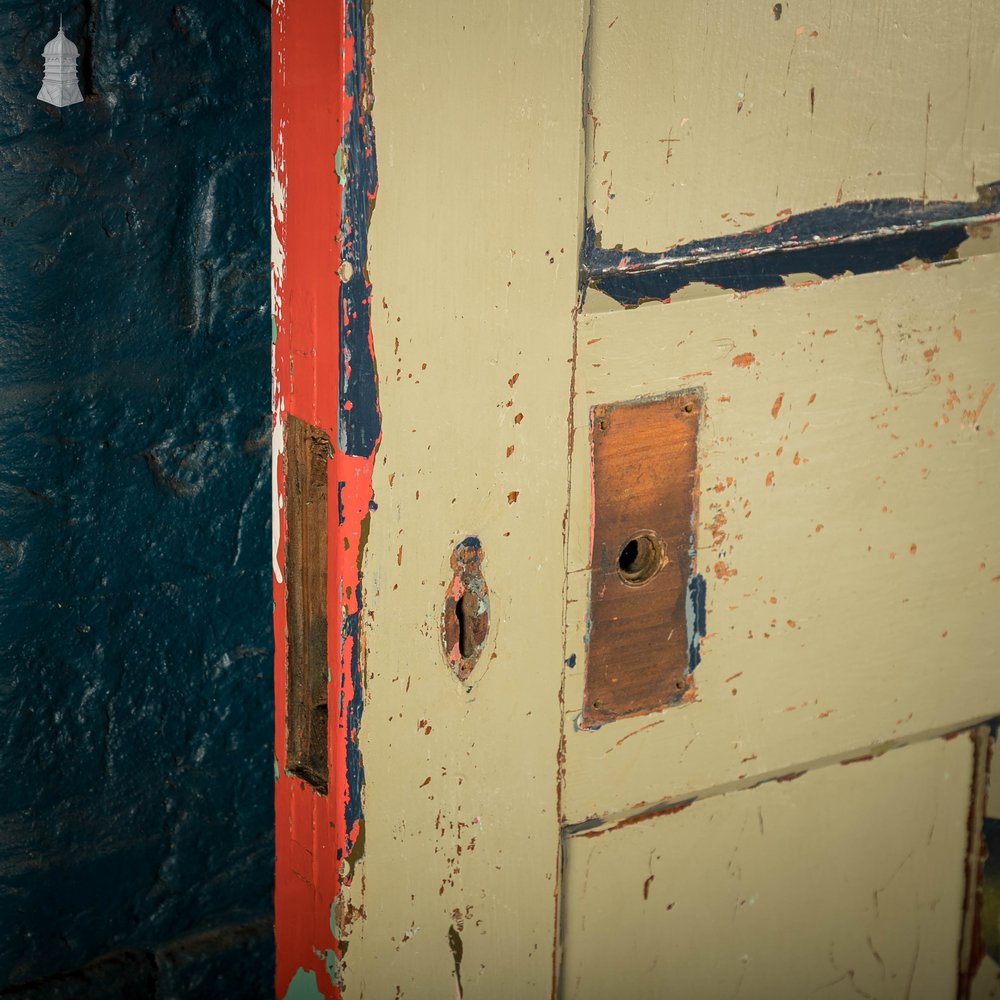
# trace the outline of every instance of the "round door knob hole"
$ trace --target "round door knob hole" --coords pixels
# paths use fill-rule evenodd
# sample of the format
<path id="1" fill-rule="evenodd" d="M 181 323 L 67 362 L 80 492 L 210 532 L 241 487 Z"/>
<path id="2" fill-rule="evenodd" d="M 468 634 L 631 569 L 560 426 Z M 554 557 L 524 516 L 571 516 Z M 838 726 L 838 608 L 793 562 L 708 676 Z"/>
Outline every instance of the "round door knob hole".
<path id="1" fill-rule="evenodd" d="M 619 552 L 617 563 L 619 577 L 626 584 L 636 586 L 646 583 L 653 578 L 668 561 L 661 541 L 657 535 L 649 530 L 634 534 L 626 541 Z"/>

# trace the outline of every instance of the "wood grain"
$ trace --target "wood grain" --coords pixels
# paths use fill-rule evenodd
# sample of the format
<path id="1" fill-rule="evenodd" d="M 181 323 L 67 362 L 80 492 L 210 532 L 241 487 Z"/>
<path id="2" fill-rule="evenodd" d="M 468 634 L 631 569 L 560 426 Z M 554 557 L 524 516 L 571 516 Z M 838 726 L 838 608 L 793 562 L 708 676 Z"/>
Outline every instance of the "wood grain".
<path id="1" fill-rule="evenodd" d="M 617 718 L 649 712 L 681 700 L 688 686 L 688 643 L 686 607 L 689 580 L 697 480 L 697 434 L 702 405 L 700 392 L 689 391 L 656 400 L 597 406 L 591 410 L 592 465 L 594 488 L 594 518 L 591 566 L 591 624 L 583 717 L 585 725 L 601 724 Z M 659 566 L 643 566 L 643 545 L 647 550 L 646 562 L 654 558 Z M 638 538 L 636 549 L 625 550 L 630 540 Z M 655 546 L 659 551 L 655 557 L 648 551 Z"/>
<path id="2" fill-rule="evenodd" d="M 285 458 L 287 529 L 286 551 L 288 644 L 287 711 L 288 770 L 309 782 L 320 792 L 326 793 L 328 781 L 327 722 L 328 717 L 327 610 L 327 461 L 332 451 L 327 433 L 289 414 L 286 425 Z"/>

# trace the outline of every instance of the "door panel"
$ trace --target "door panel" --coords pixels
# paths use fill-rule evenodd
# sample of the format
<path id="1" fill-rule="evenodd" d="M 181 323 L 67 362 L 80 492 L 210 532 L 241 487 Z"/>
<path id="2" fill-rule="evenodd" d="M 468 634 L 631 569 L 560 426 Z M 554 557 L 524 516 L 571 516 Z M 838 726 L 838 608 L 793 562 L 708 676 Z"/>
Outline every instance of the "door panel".
<path id="1" fill-rule="evenodd" d="M 587 121 L 587 208 L 602 246 L 660 252 L 676 244 L 762 227 L 811 209 L 882 198 L 976 201 L 980 185 L 1000 179 L 1000 61 L 995 43 L 1000 32 L 1000 4 L 985 0 L 943 8 L 930 0 L 898 0 L 846 5 L 835 0 L 688 3 L 593 0 L 591 18 Z"/>
<path id="2" fill-rule="evenodd" d="M 693 4 L 565 0 L 457 5 L 289 0 L 276 5 L 275 239 L 276 743 L 278 982 L 292 996 L 523 998 L 609 996 L 797 996 L 946 996 L 972 961 L 977 811 L 983 802 L 983 756 L 960 731 L 1000 712 L 997 386 L 1000 381 L 1000 197 L 978 186 L 1000 179 L 996 5 L 981 0 L 943 13 L 926 2 L 854 5 L 849 17 L 833 2 Z M 836 204 L 820 242 L 836 261 L 790 252 L 771 222 Z M 905 199 L 906 232 L 857 230 L 873 199 Z M 661 253 L 674 242 L 734 234 L 704 255 Z M 297 472 L 296 433 L 323 445 Z M 662 588 L 639 615 L 632 604 L 655 579 Z"/>
<path id="3" fill-rule="evenodd" d="M 728 295 L 580 317 L 569 548 L 570 610 L 565 697 L 567 734 L 564 815 L 571 824 L 610 815 L 842 756 L 866 753 L 870 747 L 953 729 L 995 712 L 999 703 L 1000 555 L 995 527 L 995 498 L 1000 490 L 1000 444 L 994 388 L 1000 381 L 1000 258 L 994 255 L 943 266 L 920 267 L 745 295 Z M 586 677 L 591 515 L 590 406 L 696 388 L 705 394 L 698 446 L 701 490 L 695 537 L 695 571 L 706 579 L 706 627 L 692 698 L 678 707 L 588 730 L 579 727 Z"/>
<path id="4" fill-rule="evenodd" d="M 363 554 L 365 609 L 365 708 L 359 738 L 364 770 L 364 844 L 341 910 L 350 920 L 343 974 L 353 996 L 380 998 L 467 997 L 540 997 L 552 991 L 558 851 L 558 762 L 564 595 L 563 527 L 567 484 L 567 395 L 577 286 L 582 140 L 579 123 L 584 17 L 580 1 L 461 6 L 388 2 L 375 8 L 373 119 L 379 156 L 379 193 L 372 212 L 368 266 L 374 297 L 372 316 L 382 427 L 373 480 L 376 501 Z M 442 641 L 458 603 L 456 561 L 475 549 L 490 606 L 486 639 L 468 677 L 460 680 Z"/>
<path id="5" fill-rule="evenodd" d="M 939 1000 L 955 993 L 967 844 L 966 818 L 974 755 L 969 734 L 950 740 L 933 740 L 890 752 L 874 760 L 818 769 L 791 781 L 715 796 L 684 809 L 620 828 L 569 836 L 566 851 L 562 996 L 582 1000 L 621 996 L 624 983 L 629 997 L 695 1000 L 737 996 L 745 1000 L 799 1000 L 803 997 Z"/>

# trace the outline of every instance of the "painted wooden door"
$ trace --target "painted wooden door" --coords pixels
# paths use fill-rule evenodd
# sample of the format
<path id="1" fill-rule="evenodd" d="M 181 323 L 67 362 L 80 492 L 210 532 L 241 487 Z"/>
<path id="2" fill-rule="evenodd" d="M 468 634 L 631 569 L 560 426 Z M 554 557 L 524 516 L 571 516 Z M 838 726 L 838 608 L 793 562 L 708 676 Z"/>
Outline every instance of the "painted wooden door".
<path id="1" fill-rule="evenodd" d="M 1000 379 L 997 223 L 1000 203 L 1000 8 L 986 0 L 945 12 L 925 1 L 846 7 L 831 0 L 701 5 L 608 0 L 432 5 L 285 0 L 274 9 L 276 763 L 278 995 L 386 997 L 962 997 L 991 990 L 978 946 L 977 905 L 992 719 L 1000 713 L 995 386 Z"/>

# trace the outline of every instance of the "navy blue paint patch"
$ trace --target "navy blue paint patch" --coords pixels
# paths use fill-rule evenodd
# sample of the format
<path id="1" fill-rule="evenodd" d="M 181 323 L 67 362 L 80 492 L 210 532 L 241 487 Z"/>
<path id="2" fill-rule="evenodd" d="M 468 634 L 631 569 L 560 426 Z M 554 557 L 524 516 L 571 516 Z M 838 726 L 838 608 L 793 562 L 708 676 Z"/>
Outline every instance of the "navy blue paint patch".
<path id="1" fill-rule="evenodd" d="M 371 288 L 367 273 L 368 225 L 378 185 L 374 136 L 370 113 L 370 97 L 365 28 L 370 6 L 369 0 L 347 0 L 345 7 L 345 38 L 352 40 L 354 59 L 343 85 L 350 104 L 341 147 L 346 175 L 342 200 L 341 261 L 349 265 L 349 274 L 342 273 L 340 291 L 340 337 L 341 371 L 338 447 L 348 456 L 371 457 L 381 433 L 376 363 L 370 337 Z M 345 615 L 342 626 L 341 659 L 343 663 L 343 641 L 350 639 L 351 647 L 349 666 L 353 693 L 346 706 L 346 852 L 349 856 L 354 846 L 352 833 L 363 822 L 362 791 L 365 773 L 358 739 L 364 703 L 361 658 L 360 625 L 362 610 L 361 565 L 368 532 L 366 516 L 359 543 L 356 612 Z M 368 516 L 378 507 L 371 501 Z"/>
<path id="2" fill-rule="evenodd" d="M 370 100 L 365 31 L 367 5 L 358 0 L 347 0 L 345 7 L 345 36 L 353 40 L 354 56 L 353 65 L 345 76 L 344 86 L 350 105 L 342 139 L 346 176 L 342 200 L 341 240 L 340 331 L 341 376 L 338 447 L 349 456 L 370 457 L 380 436 L 381 419 L 378 404 L 377 370 L 370 335 L 371 288 L 367 272 L 368 224 L 377 189 L 377 173 L 374 136 L 369 107 Z"/>
<path id="3" fill-rule="evenodd" d="M 362 818 L 362 798 L 361 793 L 364 782 L 364 771 L 359 742 L 359 732 L 363 710 L 363 691 L 361 686 L 360 629 L 361 612 L 359 599 L 357 611 L 345 616 L 342 628 L 342 636 L 351 640 L 350 672 L 354 685 L 354 694 L 346 706 L 347 745 L 346 752 L 347 801 L 345 809 L 346 831 L 345 849 L 348 855 L 353 847 L 352 831 Z"/>
<path id="4" fill-rule="evenodd" d="M 1000 212 L 1000 182 L 981 187 L 981 198 L 975 203 L 938 202 L 892 199 L 853 203 L 801 213 L 769 228 L 683 244 L 662 253 L 600 248 L 592 219 L 588 221 L 581 257 L 581 284 L 598 289 L 626 306 L 667 298 L 692 282 L 703 282 L 739 292 L 784 285 L 785 274 L 810 272 L 826 279 L 849 272 L 858 274 L 890 269 L 912 258 L 940 262 L 967 238 L 966 226 Z"/>
<path id="5" fill-rule="evenodd" d="M 565 665 L 570 669 L 575 668 L 577 660 L 576 654 L 574 653 L 569 656 L 565 661 Z"/>
<path id="6" fill-rule="evenodd" d="M 599 817 L 593 817 L 586 820 L 580 821 L 576 823 L 567 824 L 564 828 L 565 835 L 572 835 L 582 833 L 600 826 L 606 821 Z"/>
<path id="7" fill-rule="evenodd" d="M 696 574 L 690 580 L 688 586 L 688 673 L 692 672 L 699 664 L 701 660 L 700 651 L 700 639 L 706 635 L 706 583 L 704 577 L 700 574 Z"/>
<path id="8" fill-rule="evenodd" d="M 273 996 L 269 933 L 242 959 L 221 929 L 259 921 L 270 927 L 274 856 L 270 510 L 269 127 L 269 15 L 265 5 L 239 0 L 65 4 L 65 31 L 80 48 L 84 103 L 61 109 L 38 102 L 43 47 L 57 32 L 60 9 L 26 2 L 3 3 L 0 61 L 0 320 L 2 468 L 0 472 L 0 715 L 0 929 L 0 991 L 110 957 L 100 987 L 74 989 L 73 996 Z M 230 981 L 202 992 L 193 959 L 215 943 L 229 955 Z M 161 986 L 126 992 L 146 955 Z M 185 960 L 168 972 L 163 950 L 184 939 Z M 37 995 L 58 994 L 51 980 Z"/>
<path id="9" fill-rule="evenodd" d="M 345 516 L 343 500 L 343 491 L 346 486 L 346 481 L 338 481 L 337 486 L 338 523 L 341 527 L 345 522 Z"/>

